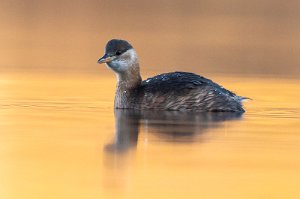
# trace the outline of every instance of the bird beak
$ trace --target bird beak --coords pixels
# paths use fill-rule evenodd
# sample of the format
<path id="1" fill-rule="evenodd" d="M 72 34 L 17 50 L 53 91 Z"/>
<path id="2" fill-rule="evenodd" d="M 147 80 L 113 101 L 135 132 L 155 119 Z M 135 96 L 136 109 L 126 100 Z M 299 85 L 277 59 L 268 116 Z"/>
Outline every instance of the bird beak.
<path id="1" fill-rule="evenodd" d="M 109 62 L 115 59 L 117 57 L 113 56 L 110 56 L 106 54 L 98 60 L 99 65 L 100 64 Z"/>

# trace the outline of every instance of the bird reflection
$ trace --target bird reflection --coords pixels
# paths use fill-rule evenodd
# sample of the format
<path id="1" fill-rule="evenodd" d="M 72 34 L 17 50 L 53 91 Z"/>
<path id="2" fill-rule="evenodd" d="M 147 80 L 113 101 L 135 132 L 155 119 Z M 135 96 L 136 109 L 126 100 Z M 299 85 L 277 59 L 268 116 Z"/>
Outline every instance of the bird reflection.
<path id="1" fill-rule="evenodd" d="M 166 111 L 142 110 L 116 109 L 115 112 L 115 138 L 113 142 L 105 146 L 105 151 L 110 152 L 124 153 L 133 148 L 137 145 L 140 128 L 147 129 L 147 133 L 150 133 L 156 136 L 162 141 L 175 142 L 189 142 L 198 141 L 198 135 L 208 131 L 208 130 L 222 126 L 225 121 L 236 120 L 240 119 L 243 113 L 229 112 L 207 112 L 203 113 L 195 112 Z"/>

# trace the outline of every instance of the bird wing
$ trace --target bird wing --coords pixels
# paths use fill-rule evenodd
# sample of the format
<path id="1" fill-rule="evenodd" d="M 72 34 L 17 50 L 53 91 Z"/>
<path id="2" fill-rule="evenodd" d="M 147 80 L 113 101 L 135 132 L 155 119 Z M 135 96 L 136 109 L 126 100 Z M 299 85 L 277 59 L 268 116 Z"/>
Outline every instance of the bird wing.
<path id="1" fill-rule="evenodd" d="M 212 90 L 219 93 L 224 94 L 231 97 L 236 97 L 236 94 L 228 90 L 208 79 L 193 73 L 181 72 L 174 72 L 172 73 L 167 73 L 155 76 L 156 77 L 149 78 L 146 80 L 142 82 L 142 88 L 143 86 L 145 92 L 152 93 L 157 93 L 166 94 L 172 92 L 172 93 L 176 92 L 176 94 L 183 94 L 186 92 L 184 91 L 189 91 L 192 89 L 198 89 L 202 87 L 211 87 Z"/>

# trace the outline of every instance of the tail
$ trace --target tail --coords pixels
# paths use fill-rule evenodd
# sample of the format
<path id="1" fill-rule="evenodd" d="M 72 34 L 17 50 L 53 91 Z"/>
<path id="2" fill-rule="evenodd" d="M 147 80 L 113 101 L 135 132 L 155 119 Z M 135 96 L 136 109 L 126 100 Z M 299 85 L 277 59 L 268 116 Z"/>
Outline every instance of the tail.
<path id="1" fill-rule="evenodd" d="M 249 100 L 253 100 L 253 99 L 246 97 L 238 96 L 239 101 L 242 102 L 247 102 Z"/>

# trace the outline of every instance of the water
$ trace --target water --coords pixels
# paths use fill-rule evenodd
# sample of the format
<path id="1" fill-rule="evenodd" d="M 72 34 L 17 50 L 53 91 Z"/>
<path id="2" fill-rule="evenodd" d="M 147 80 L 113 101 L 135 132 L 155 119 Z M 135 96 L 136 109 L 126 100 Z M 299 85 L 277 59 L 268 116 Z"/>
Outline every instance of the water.
<path id="1" fill-rule="evenodd" d="M 236 77 L 209 75 L 210 78 L 241 95 L 254 98 L 245 104 L 246 113 L 242 115 L 227 113 L 194 114 L 190 113 L 142 111 L 113 111 L 113 103 L 115 80 L 113 76 L 79 75 L 64 77 L 62 75 L 22 74 L 7 73 L 0 76 L 0 198 L 6 199 L 31 198 L 193 198 L 299 198 L 300 168 L 300 106 L 299 102 L 300 88 L 300 81 L 296 79 L 270 78 Z"/>

